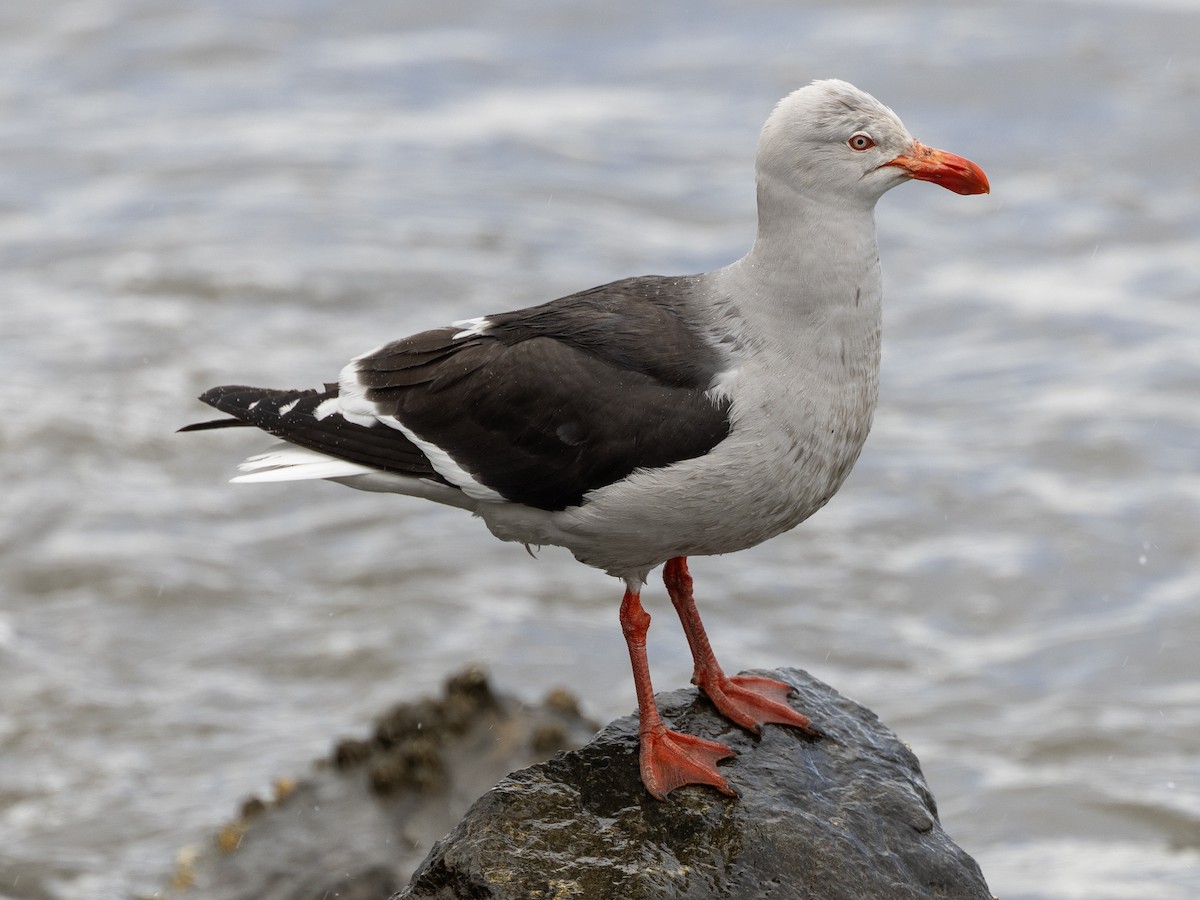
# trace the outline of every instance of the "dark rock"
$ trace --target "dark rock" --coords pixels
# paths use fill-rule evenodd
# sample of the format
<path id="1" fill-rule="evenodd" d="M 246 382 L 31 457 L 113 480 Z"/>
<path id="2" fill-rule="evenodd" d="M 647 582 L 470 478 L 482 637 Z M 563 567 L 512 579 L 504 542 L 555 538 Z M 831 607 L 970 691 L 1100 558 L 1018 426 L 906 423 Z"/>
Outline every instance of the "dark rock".
<path id="1" fill-rule="evenodd" d="M 819 740 L 773 725 L 759 739 L 727 724 L 694 689 L 660 696 L 664 716 L 685 731 L 725 741 L 740 755 L 721 767 L 741 796 L 732 800 L 706 788 L 684 787 L 662 803 L 646 795 L 637 774 L 636 718 L 618 719 L 586 746 L 498 781 L 506 773 L 587 739 L 593 730 L 569 695 L 554 691 L 540 706 L 528 707 L 492 693 L 482 672 L 470 669 L 448 681 L 444 698 L 399 705 L 381 717 L 369 739 L 346 739 L 304 779 L 278 779 L 271 799 L 251 798 L 206 848 L 185 850 L 167 897 L 213 900 L 384 900 L 405 884 L 408 874 L 425 858 L 403 898 L 622 898 L 764 898 L 990 898 L 979 869 L 944 833 L 915 758 L 873 715 L 797 669 L 769 673 L 796 686 L 794 701 L 826 734 Z M 469 803 L 494 784 L 461 819 Z"/>
<path id="2" fill-rule="evenodd" d="M 740 796 L 732 799 L 704 787 L 683 787 L 661 803 L 645 793 L 637 773 L 637 718 L 615 720 L 586 746 L 506 777 L 476 803 L 448 837 L 438 843 L 397 899 L 575 898 L 626 900 L 681 898 L 856 900 L 863 898 L 991 898 L 977 864 L 945 835 L 916 757 L 870 712 L 797 669 L 766 673 L 795 686 L 794 706 L 809 715 L 825 735 L 815 739 L 788 728 L 767 725 L 760 739 L 730 725 L 693 689 L 659 696 L 663 716 L 683 731 L 727 742 L 739 755 L 721 767 Z"/>
<path id="3" fill-rule="evenodd" d="M 220 828 L 210 846 L 182 850 L 166 897 L 223 900 L 384 900 L 406 884 L 409 875 L 439 837 L 443 837 L 481 793 L 510 771 L 543 759 L 555 751 L 584 743 L 597 728 L 555 692 L 543 705 L 526 706 L 513 699 L 493 694 L 482 671 L 470 669 L 448 680 L 444 697 L 397 705 L 380 718 L 370 739 L 345 739 L 303 779 L 278 779 L 272 799 L 251 798 L 241 805 L 241 815 Z"/>
<path id="4" fill-rule="evenodd" d="M 336 744 L 332 757 L 332 761 L 337 768 L 343 770 L 349 770 L 368 761 L 375 752 L 375 747 L 371 742 L 359 739 L 346 738 Z"/>

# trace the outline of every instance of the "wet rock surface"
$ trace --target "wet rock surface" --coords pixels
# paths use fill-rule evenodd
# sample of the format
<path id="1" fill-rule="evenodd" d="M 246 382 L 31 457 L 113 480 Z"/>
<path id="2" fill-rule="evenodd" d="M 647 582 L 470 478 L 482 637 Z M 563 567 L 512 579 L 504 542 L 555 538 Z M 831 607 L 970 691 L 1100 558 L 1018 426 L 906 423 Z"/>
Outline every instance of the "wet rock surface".
<path id="1" fill-rule="evenodd" d="M 475 799 L 510 771 L 543 759 L 558 750 L 583 744 L 597 728 L 580 714 L 571 696 L 554 691 L 537 707 L 493 693 L 481 670 L 469 668 L 449 679 L 442 698 L 399 704 L 380 717 L 370 738 L 343 740 L 302 779 L 277 779 L 271 799 L 250 798 L 237 817 L 220 828 L 209 845 L 181 850 L 167 897 L 176 900 L 384 900 L 402 887 L 437 839 L 447 834 Z"/>
<path id="2" fill-rule="evenodd" d="M 631 716 L 611 723 L 586 746 L 506 777 L 479 799 L 452 832 L 434 848 L 397 900 L 469 898 L 623 898 L 725 898 L 777 900 L 788 898 L 980 898 L 992 897 L 976 863 L 945 835 L 916 757 L 870 712 L 798 669 L 758 673 L 785 680 L 795 688 L 792 705 L 809 715 L 826 736 L 814 739 L 787 728 L 768 725 L 758 738 L 730 725 L 693 689 L 658 696 L 664 718 L 683 731 L 727 742 L 739 755 L 721 767 L 740 796 L 733 800 L 701 786 L 676 790 L 665 803 L 652 799 L 640 785 L 637 768 L 637 719 Z"/>
<path id="3" fill-rule="evenodd" d="M 482 673 L 471 668 L 449 679 L 443 698 L 398 705 L 380 718 L 370 738 L 342 740 L 305 778 L 277 780 L 271 799 L 254 798 L 203 847 L 183 850 L 170 889 L 157 897 L 217 900 L 362 900 L 529 898 L 625 899 L 700 898 L 848 900 L 852 898 L 991 898 L 977 864 L 945 835 L 915 756 L 870 712 L 798 669 L 754 673 L 785 680 L 796 689 L 791 702 L 825 732 L 817 739 L 788 728 L 768 725 L 760 738 L 728 724 L 694 688 L 659 695 L 660 709 L 672 727 L 729 744 L 739 755 L 720 767 L 740 796 L 734 800 L 702 787 L 682 788 L 660 803 L 646 793 L 637 774 L 637 717 L 615 720 L 583 747 L 515 772 L 558 751 L 583 744 L 596 730 L 566 693 L 556 691 L 535 707 L 493 693 Z"/>

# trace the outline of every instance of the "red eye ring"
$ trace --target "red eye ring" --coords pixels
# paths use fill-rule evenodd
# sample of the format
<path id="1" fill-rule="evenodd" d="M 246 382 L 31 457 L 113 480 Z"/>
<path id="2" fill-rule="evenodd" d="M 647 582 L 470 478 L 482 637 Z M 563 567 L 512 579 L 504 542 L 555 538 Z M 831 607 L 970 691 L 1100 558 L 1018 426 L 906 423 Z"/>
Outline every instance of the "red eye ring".
<path id="1" fill-rule="evenodd" d="M 858 151 L 864 151 L 873 148 L 875 145 L 873 138 L 868 134 L 864 132 L 857 132 L 850 137 L 847 142 L 848 146 L 853 150 Z"/>

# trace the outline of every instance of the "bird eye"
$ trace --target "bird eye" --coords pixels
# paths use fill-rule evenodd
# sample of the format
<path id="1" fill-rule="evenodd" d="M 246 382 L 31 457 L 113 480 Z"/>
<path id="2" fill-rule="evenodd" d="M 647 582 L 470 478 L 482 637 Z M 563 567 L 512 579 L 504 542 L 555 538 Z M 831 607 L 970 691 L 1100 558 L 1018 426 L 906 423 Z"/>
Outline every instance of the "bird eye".
<path id="1" fill-rule="evenodd" d="M 852 135 L 848 140 L 848 146 L 855 151 L 865 151 L 875 146 L 875 142 L 870 135 L 864 132 L 859 132 Z"/>

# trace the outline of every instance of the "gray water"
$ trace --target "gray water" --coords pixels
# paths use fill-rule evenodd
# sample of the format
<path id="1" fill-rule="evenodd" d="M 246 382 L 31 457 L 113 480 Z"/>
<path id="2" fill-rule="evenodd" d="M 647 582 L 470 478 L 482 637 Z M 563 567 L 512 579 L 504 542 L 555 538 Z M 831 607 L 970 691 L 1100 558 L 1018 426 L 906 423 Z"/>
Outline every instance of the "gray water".
<path id="1" fill-rule="evenodd" d="M 752 162 L 757 130 L 777 97 L 815 77 L 841 76 L 880 96 L 922 140 L 977 160 L 992 178 L 991 196 L 966 198 L 917 183 L 886 195 L 878 213 L 886 283 L 885 381 L 875 428 L 858 468 L 830 506 L 794 532 L 734 557 L 693 560 L 700 603 L 725 668 L 799 664 L 878 712 L 920 755 L 949 833 L 978 860 L 1000 898 L 1190 898 L 1200 895 L 1200 471 L 1200 169 L 1200 10 L 1195 3 L 939 2 L 485 2 L 14 0 L 0 9 L 0 897 L 116 899 L 160 889 L 179 848 L 205 840 L 246 796 L 305 766 L 394 700 L 428 694 L 465 661 L 484 663 L 502 688 L 533 700 L 554 684 L 574 690 L 599 719 L 628 713 L 636 705 L 616 615 L 620 584 L 548 548 L 535 562 L 456 510 L 322 484 L 228 486 L 235 462 L 265 443 L 247 432 L 176 436 L 174 428 L 207 415 L 194 395 L 219 382 L 313 387 L 380 342 L 454 319 L 526 305 L 629 274 L 702 272 L 740 256 L 754 233 Z M 660 584 L 651 583 L 651 669 L 660 690 L 686 685 L 691 663 Z"/>

